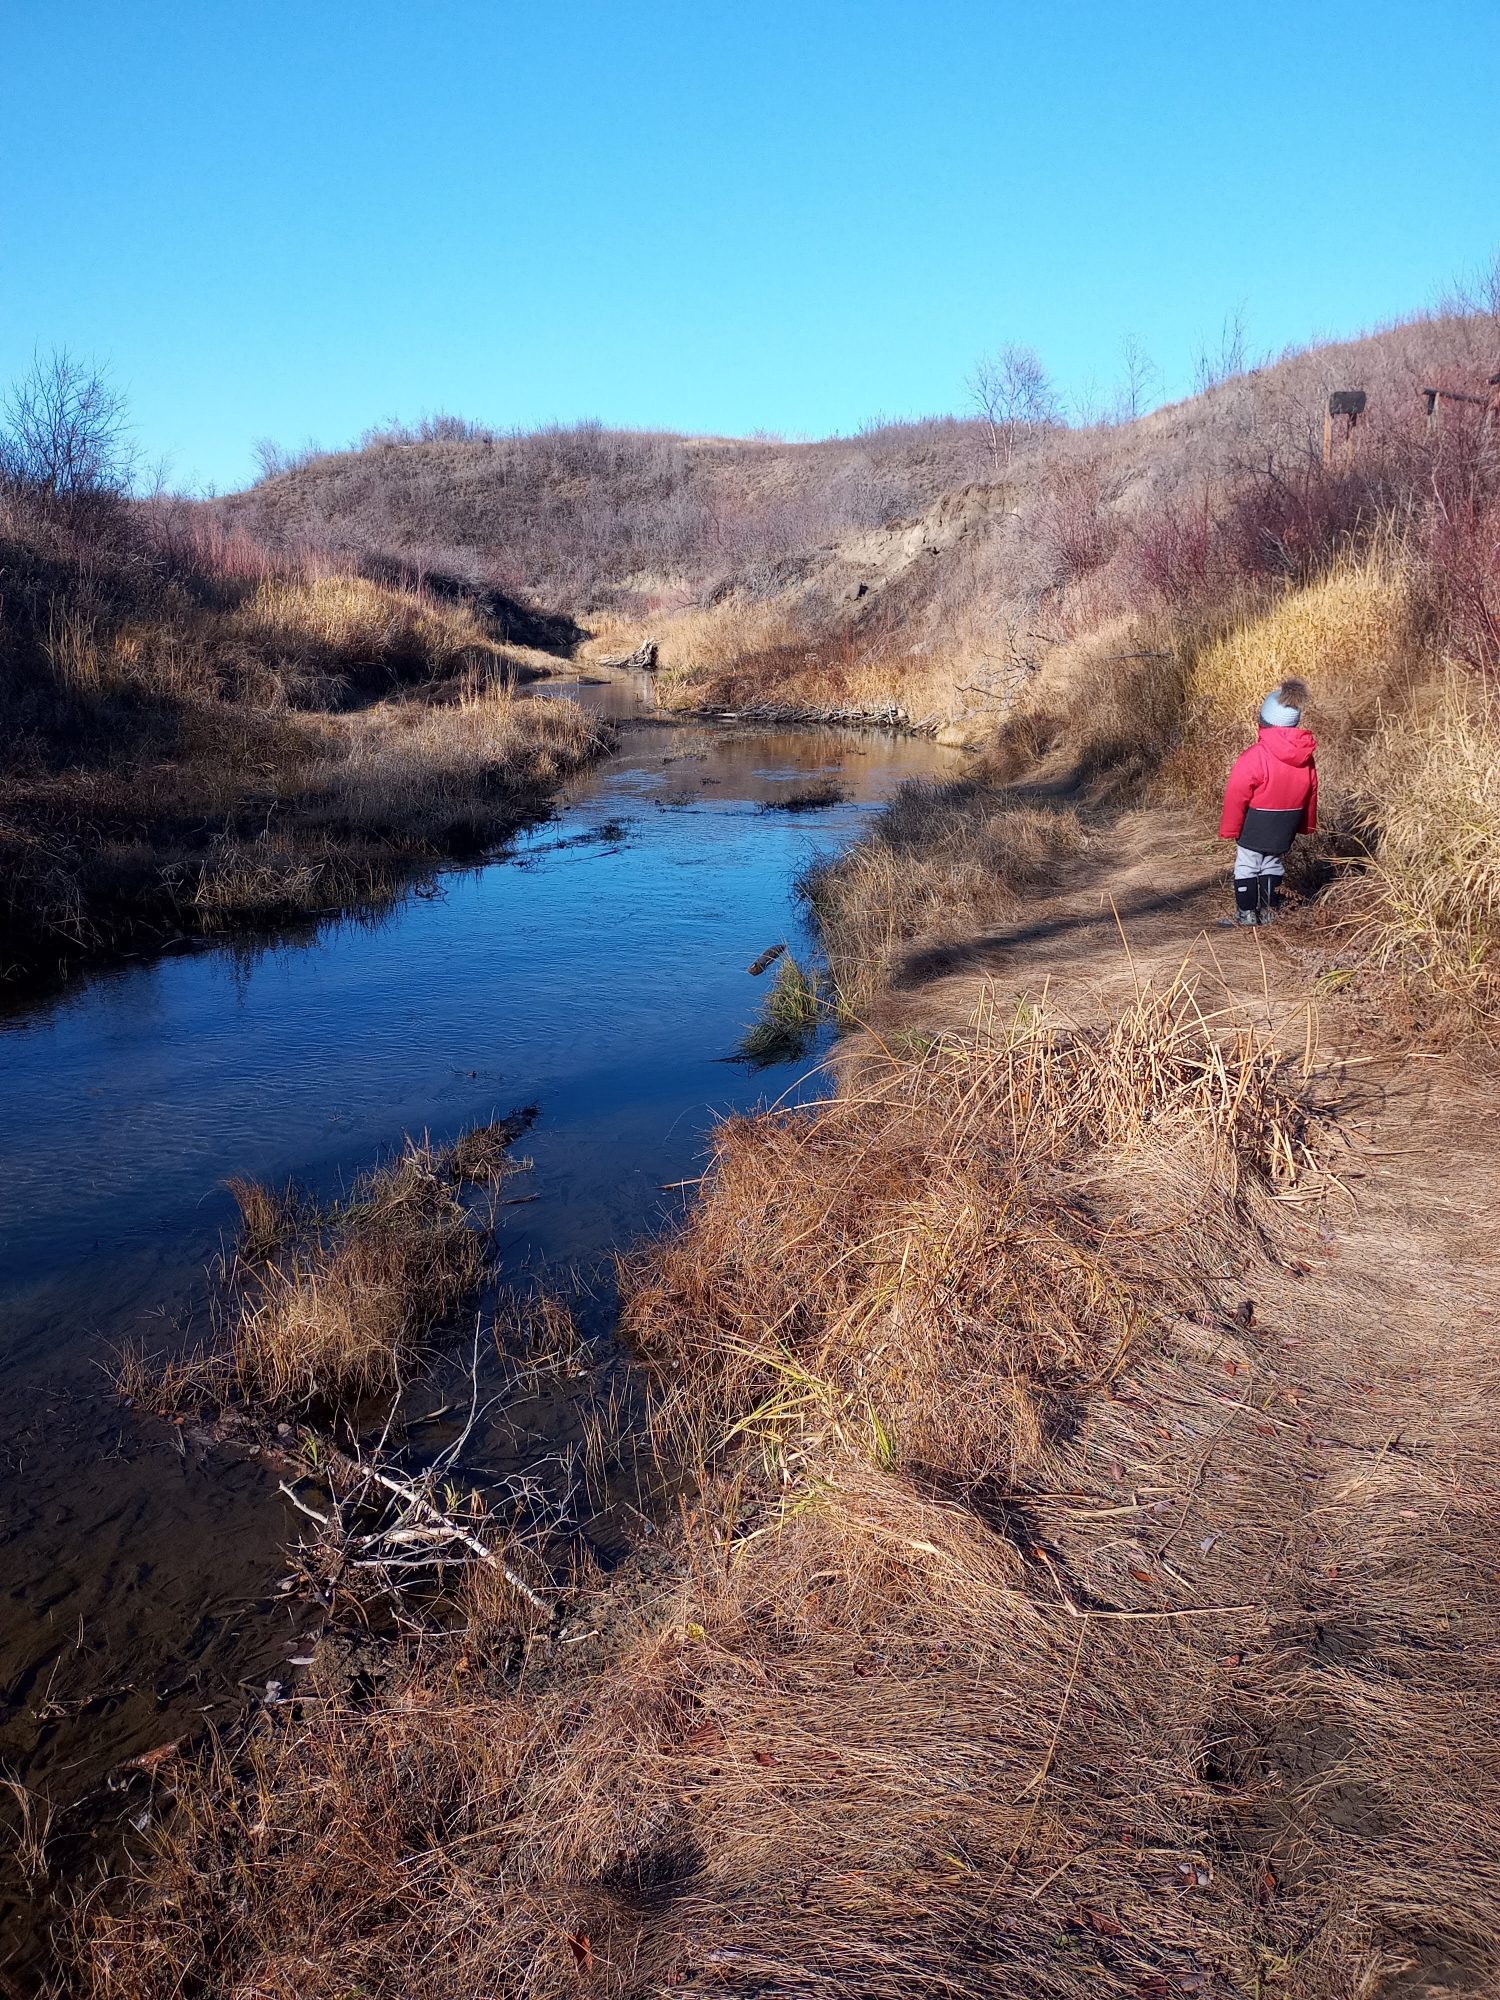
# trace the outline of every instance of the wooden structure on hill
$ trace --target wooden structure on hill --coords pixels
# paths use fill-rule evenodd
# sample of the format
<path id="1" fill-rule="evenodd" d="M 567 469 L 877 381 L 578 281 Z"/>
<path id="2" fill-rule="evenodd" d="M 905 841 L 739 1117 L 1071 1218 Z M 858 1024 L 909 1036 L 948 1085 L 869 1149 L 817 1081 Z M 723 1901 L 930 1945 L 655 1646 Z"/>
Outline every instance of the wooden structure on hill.
<path id="1" fill-rule="evenodd" d="M 1437 385 L 1426 387 L 1420 392 L 1424 398 L 1428 430 L 1434 433 L 1441 428 L 1445 415 L 1459 413 L 1466 409 L 1472 409 L 1482 413 L 1480 420 L 1485 426 L 1500 430 L 1500 369 L 1487 378 L 1485 388 L 1478 392 Z"/>
<path id="2" fill-rule="evenodd" d="M 1325 466 L 1332 465 L 1337 444 L 1341 461 L 1345 466 L 1352 460 L 1355 430 L 1366 409 L 1367 395 L 1363 389 L 1341 389 L 1330 393 L 1324 420 L 1323 443 L 1323 461 Z"/>

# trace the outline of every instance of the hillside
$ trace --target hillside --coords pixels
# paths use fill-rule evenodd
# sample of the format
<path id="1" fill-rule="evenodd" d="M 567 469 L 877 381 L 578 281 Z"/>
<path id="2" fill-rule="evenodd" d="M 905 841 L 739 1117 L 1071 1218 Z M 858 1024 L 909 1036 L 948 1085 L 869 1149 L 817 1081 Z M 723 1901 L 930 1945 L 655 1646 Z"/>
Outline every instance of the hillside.
<path id="1" fill-rule="evenodd" d="M 418 433 L 377 434 L 360 450 L 320 455 L 218 505 L 230 521 L 274 547 L 330 549 L 342 559 L 380 557 L 506 591 L 583 620 L 610 652 L 634 635 L 657 636 L 668 667 L 713 696 L 772 698 L 785 679 L 788 698 L 815 707 L 819 667 L 862 691 L 867 704 L 945 720 L 992 713 L 1058 642 L 1122 616 L 1221 591 L 1240 576 L 1306 575 L 1340 534 L 1399 510 L 1420 474 L 1427 425 L 1421 390 L 1435 382 L 1474 389 L 1500 364 L 1500 332 L 1488 317 L 1419 319 L 1352 342 L 1308 348 L 1132 422 L 991 436 L 983 422 L 948 419 L 881 426 L 856 437 L 802 444 L 642 435 L 582 426 L 508 437 L 445 421 Z M 1370 400 L 1349 465 L 1323 476 L 1322 422 L 1330 389 L 1361 386 Z M 770 656 L 810 645 L 837 653 L 800 676 Z M 758 662 L 745 681 L 719 682 L 738 657 Z"/>

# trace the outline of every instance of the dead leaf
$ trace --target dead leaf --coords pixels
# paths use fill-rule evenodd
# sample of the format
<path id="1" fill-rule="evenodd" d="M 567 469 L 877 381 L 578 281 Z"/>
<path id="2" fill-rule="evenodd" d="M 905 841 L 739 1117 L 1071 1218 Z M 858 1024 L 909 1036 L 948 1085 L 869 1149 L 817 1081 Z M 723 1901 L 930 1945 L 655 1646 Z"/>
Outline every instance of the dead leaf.
<path id="1" fill-rule="evenodd" d="M 132 1771 L 153 1772 L 178 1754 L 180 1743 L 179 1739 L 159 1746 L 125 1762 L 121 1768 Z"/>
<path id="2" fill-rule="evenodd" d="M 771 1766 L 776 1764 L 778 1760 L 773 1754 L 757 1747 L 752 1754 L 757 1764 L 764 1766 Z"/>
<path id="3" fill-rule="evenodd" d="M 1113 1938 L 1123 1935 L 1123 1927 L 1112 1915 L 1085 1906 L 1083 1916 L 1094 1931 L 1099 1935 Z"/>
<path id="4" fill-rule="evenodd" d="M 579 1936 L 568 1934 L 567 1941 L 574 1955 L 580 1971 L 589 1972 L 593 1969 L 591 1942 L 587 1935 Z"/>

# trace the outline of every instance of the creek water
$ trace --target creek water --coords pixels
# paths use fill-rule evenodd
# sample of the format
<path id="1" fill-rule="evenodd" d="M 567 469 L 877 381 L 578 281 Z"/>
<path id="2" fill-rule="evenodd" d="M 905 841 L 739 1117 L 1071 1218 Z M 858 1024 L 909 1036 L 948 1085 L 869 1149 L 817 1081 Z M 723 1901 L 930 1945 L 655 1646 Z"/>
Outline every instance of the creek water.
<path id="1" fill-rule="evenodd" d="M 768 985 L 745 969 L 767 945 L 811 946 L 794 886 L 807 864 L 846 845 L 903 779 L 953 773 L 959 754 L 873 731 L 659 721 L 646 683 L 548 684 L 619 722 L 620 748 L 492 861 L 429 882 L 380 915 L 344 919 L 292 939 L 243 939 L 98 971 L 50 1001 L 0 1017 L 0 1764 L 66 1811 L 112 1798 L 127 1761 L 231 1712 L 296 1649 L 299 1613 L 273 1595 L 291 1522 L 266 1470 L 138 1421 L 118 1403 L 105 1369 L 112 1346 L 130 1338 L 168 1349 L 203 1320 L 210 1267 L 234 1221 L 224 1178 L 233 1173 L 330 1192 L 413 1132 L 445 1142 L 467 1125 L 534 1104 L 525 1204 L 505 1210 L 498 1250 L 503 1276 L 583 1274 L 670 1217 L 719 1114 L 820 1085 L 814 1055 L 758 1072 L 730 1060 Z M 775 808 L 820 781 L 841 785 L 844 801 L 812 811 Z"/>

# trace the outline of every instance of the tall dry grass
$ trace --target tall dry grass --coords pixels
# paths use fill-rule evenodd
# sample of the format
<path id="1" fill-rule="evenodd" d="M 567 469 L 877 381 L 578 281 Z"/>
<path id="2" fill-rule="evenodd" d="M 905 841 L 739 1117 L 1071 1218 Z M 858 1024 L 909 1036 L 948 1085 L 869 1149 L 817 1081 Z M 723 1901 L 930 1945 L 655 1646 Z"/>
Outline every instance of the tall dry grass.
<path id="1" fill-rule="evenodd" d="M 1087 834 L 1072 806 L 1043 807 L 983 780 L 943 784 L 910 781 L 864 836 L 844 853 L 808 872 L 801 885 L 815 913 L 829 964 L 837 1010 L 847 1021 L 867 1018 L 876 995 L 898 967 L 902 953 L 914 943 L 967 938 L 1013 911 L 1024 890 L 1085 849 Z"/>
<path id="2" fill-rule="evenodd" d="M 734 1120 L 721 1127 L 707 1188 L 683 1235 L 633 1266 L 625 1329 L 663 1386 L 656 1421 L 695 1457 L 708 1454 L 718 1434 L 750 1434 L 768 1450 L 816 1455 L 826 1442 L 970 1483 L 1038 1476 L 1069 1397 L 1107 1383 L 1175 1282 L 1190 1283 L 1251 1188 L 1292 1189 L 1310 1173 L 1307 1124 L 1278 1054 L 1264 1038 L 1206 1013 L 1192 983 L 1143 991 L 1108 1030 L 1073 1029 L 1024 1003 L 1002 1014 L 987 988 L 971 1034 L 940 1037 L 916 1057 L 868 1053 L 819 1110 Z M 1132 1204 L 1154 1210 L 1148 1248 L 1132 1230 Z"/>
<path id="3" fill-rule="evenodd" d="M 1187 685 L 1180 769 L 1203 769 L 1205 786 L 1225 773 L 1235 754 L 1254 738 L 1261 700 L 1283 680 L 1302 679 L 1312 692 L 1305 723 L 1333 750 L 1347 755 L 1377 730 L 1383 716 L 1404 705 L 1428 664 L 1413 623 L 1410 582 L 1400 549 L 1384 541 L 1362 555 L 1343 557 L 1314 582 L 1288 591 L 1263 611 L 1247 616 L 1196 654 Z"/>
<path id="4" fill-rule="evenodd" d="M 485 632 L 471 607 L 461 604 L 441 604 L 414 591 L 393 589 L 359 576 L 270 577 L 258 584 L 233 620 L 234 631 L 250 646 L 317 658 L 333 656 L 349 674 L 383 667 L 396 679 L 418 671 L 440 680 L 470 667 L 504 671 L 505 648 Z"/>
<path id="5" fill-rule="evenodd" d="M 1457 1004 L 1476 1020 L 1493 1019 L 1500 998 L 1500 697 L 1464 670 L 1451 669 L 1429 703 L 1387 724 L 1370 747 L 1356 804 L 1374 853 L 1354 894 L 1344 893 L 1350 950 L 1357 965 L 1396 975 L 1409 984 Z"/>

